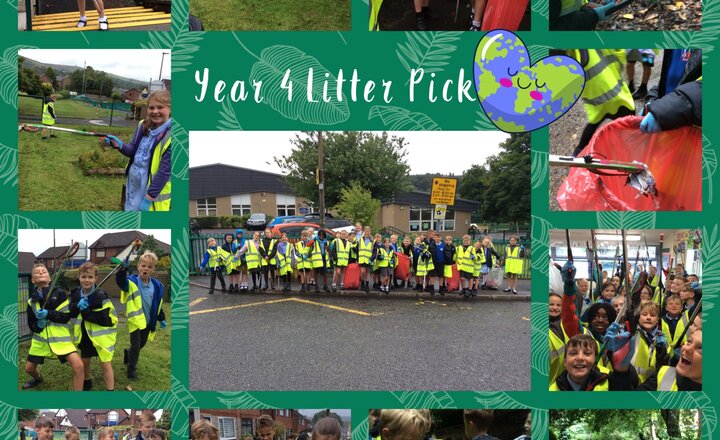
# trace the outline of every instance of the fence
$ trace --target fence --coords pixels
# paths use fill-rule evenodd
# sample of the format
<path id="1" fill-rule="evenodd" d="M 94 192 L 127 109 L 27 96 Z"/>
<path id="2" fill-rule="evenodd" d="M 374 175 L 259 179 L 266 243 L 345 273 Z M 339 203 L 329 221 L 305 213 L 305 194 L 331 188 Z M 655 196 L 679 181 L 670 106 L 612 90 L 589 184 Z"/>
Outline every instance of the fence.
<path id="1" fill-rule="evenodd" d="M 130 112 L 132 109 L 132 105 L 128 103 L 120 101 L 113 100 L 109 101 L 97 101 L 85 95 L 81 95 L 77 96 L 71 96 L 70 99 L 84 102 L 94 107 L 98 107 L 109 110 Z"/>
<path id="2" fill-rule="evenodd" d="M 27 300 L 28 302 L 31 286 L 31 273 L 18 273 L 18 339 L 21 341 L 30 339 L 32 336 L 32 332 L 28 325 L 26 310 L 27 310 Z"/>
<path id="3" fill-rule="evenodd" d="M 190 274 L 195 275 L 199 274 L 198 269 L 203 259 L 205 251 L 207 247 L 207 238 L 214 238 L 220 246 L 222 245 L 225 233 L 218 233 L 216 234 L 192 234 L 190 238 Z M 519 278 L 526 279 L 530 279 L 531 266 L 530 261 L 531 253 L 530 240 L 520 240 L 520 244 L 524 246 L 525 250 L 523 264 L 523 271 Z M 501 240 L 493 240 L 493 246 L 502 257 L 509 240 L 505 241 Z M 288 239 L 293 242 L 299 239 L 299 234 L 289 234 Z M 453 242 L 456 246 L 462 244 L 462 238 L 455 238 Z M 390 236 L 384 235 L 384 239 Z M 479 234 L 477 239 L 482 238 Z"/>
<path id="4" fill-rule="evenodd" d="M 83 95 L 81 96 L 71 96 L 66 99 L 58 99 L 55 103 L 55 112 L 59 123 L 80 125 L 89 123 L 90 120 L 102 119 L 107 121 L 109 126 L 113 126 L 113 120 L 124 119 L 123 113 L 132 115 L 132 105 L 121 101 L 98 101 Z M 18 115 L 24 121 L 41 121 L 43 110 L 44 97 L 36 95 L 22 95 L 18 95 Z"/>

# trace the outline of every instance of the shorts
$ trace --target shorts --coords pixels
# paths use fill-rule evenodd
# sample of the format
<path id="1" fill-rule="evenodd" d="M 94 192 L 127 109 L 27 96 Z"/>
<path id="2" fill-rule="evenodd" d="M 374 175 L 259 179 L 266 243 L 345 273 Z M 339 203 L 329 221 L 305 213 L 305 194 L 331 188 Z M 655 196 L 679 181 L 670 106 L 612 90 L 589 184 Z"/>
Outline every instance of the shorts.
<path id="1" fill-rule="evenodd" d="M 44 362 L 46 358 L 41 356 L 29 355 L 27 357 L 27 361 L 36 364 L 40 365 L 44 364 Z M 66 357 L 69 355 L 62 355 L 56 357 L 59 359 L 60 363 L 66 363 L 67 361 Z"/>
<path id="2" fill-rule="evenodd" d="M 360 267 L 364 267 L 366 268 L 372 266 L 368 263 L 360 263 L 359 265 Z"/>
<path id="3" fill-rule="evenodd" d="M 636 62 L 641 61 L 641 55 L 639 50 L 637 49 L 628 49 L 626 55 L 627 59 L 627 63 L 632 63 Z"/>
<path id="4" fill-rule="evenodd" d="M 473 274 L 471 272 L 461 271 L 460 270 L 459 274 L 461 278 L 465 279 L 470 280 L 474 278 Z"/>
<path id="5" fill-rule="evenodd" d="M 326 272 L 326 268 L 324 267 L 314 267 L 313 270 L 314 270 L 316 274 L 325 274 Z"/>
<path id="6" fill-rule="evenodd" d="M 444 262 L 440 262 L 442 263 L 434 263 L 434 268 L 432 272 L 432 276 L 444 277 L 444 269 L 445 265 Z"/>
<path id="7" fill-rule="evenodd" d="M 240 274 L 240 269 L 238 268 L 234 269 L 232 269 L 230 273 L 230 275 L 236 275 Z"/>
<path id="8" fill-rule="evenodd" d="M 394 268 L 384 267 L 379 269 L 381 270 L 380 271 L 381 277 L 391 277 L 394 273 Z"/>
<path id="9" fill-rule="evenodd" d="M 506 278 L 510 278 L 514 279 L 518 278 L 520 274 L 509 272 L 505 272 Z"/>

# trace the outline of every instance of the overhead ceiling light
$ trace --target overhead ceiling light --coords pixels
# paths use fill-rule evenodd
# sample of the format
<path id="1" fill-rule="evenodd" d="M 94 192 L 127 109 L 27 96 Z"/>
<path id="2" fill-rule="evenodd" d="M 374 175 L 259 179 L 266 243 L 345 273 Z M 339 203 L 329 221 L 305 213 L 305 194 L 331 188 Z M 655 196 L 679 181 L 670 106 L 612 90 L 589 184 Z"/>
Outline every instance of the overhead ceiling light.
<path id="1" fill-rule="evenodd" d="M 622 241 L 622 235 L 616 234 L 599 234 L 594 237 L 598 240 L 617 241 Z M 626 241 L 640 241 L 641 237 L 642 236 L 634 234 L 632 235 L 626 235 Z"/>

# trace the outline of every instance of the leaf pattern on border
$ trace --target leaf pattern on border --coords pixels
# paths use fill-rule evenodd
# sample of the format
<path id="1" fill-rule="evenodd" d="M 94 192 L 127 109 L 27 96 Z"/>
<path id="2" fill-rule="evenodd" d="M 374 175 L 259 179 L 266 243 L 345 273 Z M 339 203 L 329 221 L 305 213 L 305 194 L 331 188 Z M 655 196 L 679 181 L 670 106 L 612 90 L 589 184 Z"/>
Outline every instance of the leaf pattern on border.
<path id="1" fill-rule="evenodd" d="M 656 44 L 655 47 L 664 48 L 697 48 L 703 50 L 703 64 L 705 64 L 707 54 L 714 50 L 716 42 L 720 33 L 720 0 L 703 0 L 702 28 L 702 32 L 692 31 L 670 31 L 662 33 L 663 39 Z"/>
<path id="2" fill-rule="evenodd" d="M 531 7 L 533 12 L 537 13 L 547 20 L 549 17 L 549 2 L 541 1 L 533 1 Z M 537 25 L 537 23 L 533 23 L 533 25 Z"/>
<path id="3" fill-rule="evenodd" d="M 5 307 L 0 315 L 0 355 L 7 361 L 12 364 L 17 366 L 18 358 L 18 304 L 10 304 Z"/>
<path id="4" fill-rule="evenodd" d="M 237 118 L 235 110 L 231 103 L 230 99 L 226 99 L 222 101 L 220 114 L 221 118 L 218 125 L 215 127 L 219 130 L 243 130 Z"/>
<path id="5" fill-rule="evenodd" d="M 172 420 L 171 423 L 173 436 L 181 439 L 183 435 L 187 436 L 187 427 L 189 409 L 197 406 L 195 397 L 190 392 L 175 376 L 171 376 L 171 389 L 168 391 L 140 392 L 133 392 L 134 395 L 141 400 L 146 408 L 154 408 L 167 410 L 171 411 Z"/>
<path id="6" fill-rule="evenodd" d="M 19 215 L 7 214 L 0 215 L 0 257 L 6 259 L 16 270 L 17 266 L 18 246 L 18 229 L 37 229 L 38 225 L 33 221 L 25 217 Z"/>
<path id="7" fill-rule="evenodd" d="M 703 153 L 702 157 L 703 171 L 703 180 L 708 180 L 708 195 L 707 199 L 710 206 L 713 202 L 713 177 L 718 167 L 717 155 L 710 141 L 707 136 L 703 135 Z"/>
<path id="8" fill-rule="evenodd" d="M 351 436 L 351 440 L 367 440 L 368 436 L 369 424 L 369 417 L 365 417 L 361 423 L 353 428 Z"/>
<path id="9" fill-rule="evenodd" d="M 172 163 L 171 168 L 173 173 L 172 175 L 174 179 L 188 181 L 189 169 L 189 138 L 187 130 L 180 124 L 175 121 L 174 120 L 173 129 L 174 147 L 172 153 Z"/>
<path id="10" fill-rule="evenodd" d="M 403 131 L 435 131 L 440 130 L 440 126 L 429 117 L 423 113 L 413 112 L 403 108 L 394 106 L 372 106 L 368 115 L 368 119 L 379 118 L 388 130 Z"/>
<path id="11" fill-rule="evenodd" d="M 11 187 L 16 187 L 18 183 L 18 148 L 9 147 L 1 143 L 0 144 L 0 180 L 3 184 L 13 186 Z"/>
<path id="12" fill-rule="evenodd" d="M 464 32 L 406 32 L 407 41 L 404 43 L 398 43 L 396 53 L 401 64 L 409 72 L 414 68 L 416 69 L 423 68 L 425 74 L 443 71 L 443 67 L 447 65 L 452 57 L 451 54 L 457 50 L 457 45 L 451 44 L 461 40 L 460 36 Z"/>
<path id="13" fill-rule="evenodd" d="M 485 112 L 481 109 L 476 111 L 477 118 L 473 127 L 473 129 L 480 131 L 493 130 L 494 132 L 497 128 L 490 120 L 487 116 Z"/>
<path id="14" fill-rule="evenodd" d="M 474 399 L 482 408 L 495 409 L 506 409 L 529 408 L 528 405 L 522 403 L 518 400 L 510 395 L 506 392 L 473 392 Z M 545 313 L 547 316 L 547 309 Z"/>
<path id="15" fill-rule="evenodd" d="M 220 392 L 217 400 L 227 408 L 266 408 L 270 409 L 275 407 L 262 402 L 256 398 L 249 392 Z"/>
<path id="16" fill-rule="evenodd" d="M 650 229 L 655 229 L 657 212 L 653 211 L 599 211 L 597 214 L 598 229 Z"/>
<path id="17" fill-rule="evenodd" d="M 0 400 L 0 438 L 9 439 L 18 439 L 18 433 L 17 412 L 18 408 Z"/>
<path id="18" fill-rule="evenodd" d="M 176 240 L 175 244 L 172 248 L 171 271 L 172 276 L 171 283 L 171 287 L 173 299 L 172 304 L 172 322 L 173 328 L 177 330 L 187 328 L 189 320 L 189 254 L 190 246 L 189 233 L 187 229 L 183 229 L 182 237 Z"/>
<path id="19" fill-rule="evenodd" d="M 548 307 L 547 303 L 537 302 L 532 302 L 531 307 L 531 368 L 537 371 L 544 376 L 549 376 L 549 358 L 548 352 L 549 348 L 548 335 L 548 320 L 547 315 L 548 311 Z"/>
<path id="20" fill-rule="evenodd" d="M 116 211 L 112 212 L 106 211 L 83 211 L 81 214 L 83 227 L 87 229 L 138 229 L 141 225 L 141 216 L 140 212 L 134 212 Z"/>
<path id="21" fill-rule="evenodd" d="M 714 309 L 714 302 L 717 297 L 717 293 L 720 288 L 720 237 L 718 233 L 718 224 L 708 225 L 708 227 L 712 226 L 712 232 L 708 231 L 707 227 L 703 227 L 702 232 L 703 241 L 702 248 L 703 282 L 703 318 L 706 322 L 710 314 L 710 310 Z"/>
<path id="22" fill-rule="evenodd" d="M 18 49 L 32 49 L 36 47 L 20 45 L 6 48 L 3 52 L 0 61 L 0 98 L 7 104 L 17 109 L 18 105 Z"/>
<path id="23" fill-rule="evenodd" d="M 533 438 L 546 439 L 549 435 L 549 409 L 539 409 L 533 408 L 531 411 L 531 437 Z"/>
<path id="24" fill-rule="evenodd" d="M 172 18 L 170 31 L 152 31 L 148 32 L 149 43 L 140 45 L 145 49 L 151 49 L 170 50 L 172 59 L 171 72 L 175 73 L 185 71 L 187 67 L 191 65 L 194 57 L 194 53 L 201 49 L 199 45 L 195 44 L 203 39 L 204 32 L 189 32 L 188 15 L 188 2 L 180 1 L 174 1 L 172 4 Z"/>
<path id="25" fill-rule="evenodd" d="M 716 406 L 705 392 L 665 392 L 661 393 L 653 392 L 646 393 L 659 403 L 660 408 L 687 408 L 698 409 L 702 410 L 703 439 L 710 439 L 717 426 L 717 415 Z"/>
<path id="26" fill-rule="evenodd" d="M 540 187 L 546 179 L 549 171 L 549 153 L 542 151 L 531 149 L 531 189 L 536 189 Z"/>
<path id="27" fill-rule="evenodd" d="M 538 45 L 528 45 L 528 51 L 530 59 L 533 64 L 539 60 L 548 56 L 549 54 L 550 46 Z"/>
<path id="28" fill-rule="evenodd" d="M 452 408 L 454 404 L 454 400 L 451 395 L 446 392 L 407 391 L 400 392 L 393 392 L 389 393 L 405 408 L 438 408 L 436 409 Z"/>
<path id="29" fill-rule="evenodd" d="M 532 234 L 531 247 L 533 256 L 531 264 L 533 269 L 539 271 L 548 276 L 549 272 L 549 264 L 550 260 L 549 253 L 549 231 L 554 228 L 549 222 L 542 218 L 537 216 L 532 216 Z"/>

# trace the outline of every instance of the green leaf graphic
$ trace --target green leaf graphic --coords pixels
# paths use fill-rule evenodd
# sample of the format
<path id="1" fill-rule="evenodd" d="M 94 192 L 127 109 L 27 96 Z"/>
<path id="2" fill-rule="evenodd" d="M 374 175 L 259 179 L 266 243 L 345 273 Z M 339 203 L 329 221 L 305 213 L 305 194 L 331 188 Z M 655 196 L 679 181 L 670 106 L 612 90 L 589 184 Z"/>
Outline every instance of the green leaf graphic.
<path id="1" fill-rule="evenodd" d="M 173 132 L 174 142 L 172 154 L 172 161 L 173 179 L 182 180 L 188 180 L 188 176 L 189 172 L 188 168 L 189 158 L 189 140 L 188 133 L 181 124 L 174 123 L 173 128 Z"/>
<path id="2" fill-rule="evenodd" d="M 417 112 L 412 112 L 404 108 L 392 106 L 373 106 L 370 110 L 367 119 L 380 118 L 383 123 L 386 127 L 386 129 L 399 131 L 403 130 L 414 131 L 433 131 L 440 130 L 438 124 L 425 114 Z"/>
<path id="3" fill-rule="evenodd" d="M 446 392 L 436 392 L 414 391 L 406 391 L 402 392 L 392 392 L 391 395 L 398 400 L 402 407 L 409 408 L 438 408 L 436 409 L 450 408 L 454 406 L 454 399 Z"/>
<path id="4" fill-rule="evenodd" d="M 549 374 L 549 363 L 548 352 L 549 348 L 548 335 L 548 307 L 547 303 L 532 302 L 531 307 L 531 368 L 546 376 Z"/>
<path id="5" fill-rule="evenodd" d="M 262 402 L 256 398 L 249 392 L 222 392 L 218 393 L 221 397 L 218 397 L 218 401 L 228 408 L 276 408 L 272 406 Z"/>
<path id="6" fill-rule="evenodd" d="M 509 395 L 505 392 L 476 392 L 474 399 L 479 405 L 480 407 L 496 409 L 507 409 L 526 408 L 529 406 L 522 403 Z M 545 312 L 547 315 L 547 310 Z"/>
<path id="7" fill-rule="evenodd" d="M 534 63 L 539 60 L 543 58 L 548 56 L 550 48 L 549 46 L 537 45 L 530 45 L 528 48 L 528 52 L 530 56 L 531 63 Z"/>
<path id="8" fill-rule="evenodd" d="M 15 304 L 11 304 L 5 307 L 5 308 L 0 316 L 0 355 L 7 361 L 16 366 L 18 361 L 18 339 L 17 335 L 18 329 L 18 306 Z"/>
<path id="9" fill-rule="evenodd" d="M 359 425 L 355 426 L 352 431 L 351 438 L 353 440 L 367 440 L 368 436 L 369 424 L 369 419 L 365 418 Z"/>
<path id="10" fill-rule="evenodd" d="M 542 1 L 538 2 L 531 2 L 532 6 L 532 11 L 540 15 L 546 19 L 546 21 L 549 17 L 549 2 L 545 2 Z"/>
<path id="11" fill-rule="evenodd" d="M 532 268 L 541 272 L 547 276 L 549 272 L 549 231 L 553 228 L 551 224 L 545 220 L 536 216 L 532 216 L 532 229 L 533 233 L 532 242 L 533 255 L 532 262 Z"/>
<path id="12" fill-rule="evenodd" d="M 188 229 L 183 229 L 182 237 L 176 241 L 172 249 L 172 256 L 171 269 L 172 275 L 171 286 L 173 294 L 172 313 L 173 318 L 172 322 L 174 329 L 183 329 L 187 327 L 189 316 L 189 286 L 188 282 L 189 270 L 189 255 L 190 243 Z"/>
<path id="13" fill-rule="evenodd" d="M 0 98 L 7 104 L 17 109 L 18 83 L 18 50 L 34 48 L 29 46 L 13 46 L 5 49 L 0 60 Z"/>
<path id="14" fill-rule="evenodd" d="M 660 404 L 660 408 L 696 408 L 702 410 L 703 438 L 711 439 L 714 432 L 717 426 L 717 417 L 716 406 L 705 392 L 695 392 L 691 393 L 683 392 L 667 392 L 663 393 L 649 392 L 648 394 Z"/>
<path id="15" fill-rule="evenodd" d="M 147 392 L 141 393 L 137 392 L 133 392 L 143 403 L 145 408 L 153 408 L 170 410 L 172 414 L 172 434 L 177 438 L 181 438 L 184 434 L 187 438 L 187 417 L 189 409 L 197 406 L 195 399 L 187 388 L 173 375 L 171 381 L 172 385 L 170 391 Z"/>
<path id="16" fill-rule="evenodd" d="M 549 415 L 549 411 L 546 409 L 537 409 L 533 408 L 531 416 L 531 430 L 533 438 L 544 439 L 548 437 Z"/>
<path id="17" fill-rule="evenodd" d="M 89 229 L 136 229 L 140 227 L 141 223 L 141 216 L 140 212 L 126 212 L 120 211 L 116 212 L 92 211 L 85 211 L 81 213 L 83 227 Z"/>
<path id="18" fill-rule="evenodd" d="M 713 204 L 713 177 L 717 169 L 717 156 L 714 150 L 711 143 L 707 137 L 703 135 L 703 155 L 702 159 L 703 167 L 703 180 L 708 180 L 708 204 Z"/>
<path id="19" fill-rule="evenodd" d="M 265 97 L 265 103 L 285 117 L 292 120 L 298 120 L 305 123 L 323 125 L 333 125 L 346 121 L 350 115 L 347 99 L 343 93 L 342 101 L 337 101 L 337 97 L 334 93 L 328 103 L 324 101 L 322 95 L 324 81 L 334 82 L 337 78 L 332 74 L 313 57 L 292 46 L 276 45 L 262 49 L 259 59 L 252 67 L 249 77 L 249 81 L 261 81 L 266 84 L 281 84 L 287 70 L 291 71 L 288 81 L 293 83 L 292 101 L 289 101 L 288 91 L 280 87 L 272 87 Z M 312 91 L 311 96 L 316 102 L 311 102 L 306 98 L 309 92 L 307 75 L 311 67 L 313 71 Z"/>
<path id="20" fill-rule="evenodd" d="M 222 101 L 220 114 L 221 118 L 216 128 L 220 130 L 243 130 L 238 120 L 233 106 L 231 105 L 230 100 L 227 99 Z"/>
<path id="21" fill-rule="evenodd" d="M 423 68 L 425 74 L 443 71 L 451 58 L 451 54 L 457 50 L 456 42 L 459 41 L 463 32 L 406 32 L 407 41 L 404 43 L 398 43 L 396 52 L 400 62 L 409 73 L 413 69 Z"/>
<path id="22" fill-rule="evenodd" d="M 703 50 L 703 60 L 715 47 L 716 41 L 720 32 L 720 1 L 716 0 L 703 0 L 702 32 L 692 32 L 688 31 L 678 32 L 663 32 L 661 36 L 665 37 L 654 46 L 659 47 L 671 48 L 675 47 L 684 48 L 697 48 Z"/>
<path id="23" fill-rule="evenodd" d="M 18 437 L 17 412 L 18 408 L 1 401 L 0 402 L 0 438 L 9 439 L 17 439 Z"/>
<path id="24" fill-rule="evenodd" d="M 18 237 L 17 233 L 18 229 L 37 229 L 38 225 L 30 219 L 18 215 L 4 214 L 0 218 L 0 256 L 5 259 L 13 265 L 17 269 L 17 261 L 18 245 L 17 241 Z"/>
<path id="25" fill-rule="evenodd" d="M 496 126 L 491 122 L 485 113 L 481 108 L 480 110 L 476 111 L 477 118 L 473 127 L 474 129 L 479 131 L 492 130 L 497 130 Z"/>
<path id="26" fill-rule="evenodd" d="M 187 67 L 191 65 L 194 57 L 194 53 L 200 49 L 197 43 L 203 39 L 204 32 L 188 32 L 188 2 L 178 1 L 172 2 L 172 22 L 170 31 L 154 31 L 148 32 L 149 43 L 140 45 L 142 48 L 149 49 L 172 50 L 172 60 L 171 71 L 174 73 L 185 71 Z"/>
<path id="27" fill-rule="evenodd" d="M 720 288 L 720 236 L 718 236 L 718 224 L 712 225 L 712 232 L 709 232 L 707 228 L 703 227 L 702 233 L 703 241 L 702 246 L 703 280 L 703 301 L 702 308 L 704 321 L 708 318 L 710 310 L 714 308 L 714 302 L 717 296 L 718 289 Z"/>
<path id="28" fill-rule="evenodd" d="M 0 180 L 3 184 L 13 186 L 11 187 L 16 187 L 18 182 L 18 152 L 17 148 L 12 148 L 0 143 Z"/>
<path id="29" fill-rule="evenodd" d="M 598 228 L 603 229 L 615 229 L 619 228 L 628 229 L 651 229 L 655 228 L 656 220 L 656 212 L 634 212 L 612 211 L 601 211 L 597 213 Z"/>
<path id="30" fill-rule="evenodd" d="M 531 185 L 532 189 L 538 189 L 546 179 L 549 169 L 549 154 L 543 151 L 531 150 L 531 162 L 532 166 L 531 173 Z"/>

